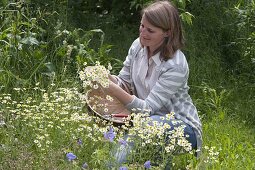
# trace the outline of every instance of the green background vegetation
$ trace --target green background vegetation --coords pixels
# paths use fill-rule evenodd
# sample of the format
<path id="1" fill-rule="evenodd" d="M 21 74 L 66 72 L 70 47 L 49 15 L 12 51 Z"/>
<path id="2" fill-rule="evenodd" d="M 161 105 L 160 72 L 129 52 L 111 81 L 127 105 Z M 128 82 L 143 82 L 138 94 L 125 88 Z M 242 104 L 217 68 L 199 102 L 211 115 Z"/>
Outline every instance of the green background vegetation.
<path id="1" fill-rule="evenodd" d="M 140 9 L 150 0 L 43 0 L 36 0 L 14 1 L 0 0 L 0 94 L 9 93 L 18 98 L 21 97 L 13 92 L 13 88 L 31 88 L 40 82 L 40 87 L 51 91 L 60 87 L 73 87 L 82 88 L 77 74 L 84 62 L 93 65 L 97 60 L 106 65 L 110 62 L 113 67 L 113 73 L 117 74 L 121 67 L 131 43 L 138 35 L 138 30 L 140 19 Z M 179 9 L 182 19 L 186 45 L 183 50 L 189 62 L 190 72 L 189 84 L 191 88 L 190 93 L 198 109 L 203 122 L 204 140 L 204 145 L 213 146 L 220 149 L 219 162 L 209 166 L 202 163 L 207 154 L 202 155 L 201 160 L 190 159 L 194 169 L 254 169 L 255 141 L 255 116 L 254 111 L 255 97 L 255 0 L 175 0 L 174 2 Z M 0 127 L 0 169 L 10 168 L 14 151 L 5 152 L 1 145 L 8 144 L 6 135 L 9 129 Z M 175 157 L 176 166 L 182 168 L 186 166 L 186 161 L 191 156 L 181 155 Z M 4 107 L 0 102 L 0 118 L 8 122 L 6 115 L 3 111 Z M 58 166 L 61 162 L 47 160 L 49 167 Z M 26 150 L 25 139 L 22 146 L 12 149 Z M 15 168 L 23 170 L 22 163 Z M 16 156 L 20 156 L 19 152 L 15 152 Z M 30 163 L 30 170 L 34 165 Z M 55 157 L 59 158 L 58 152 Z"/>

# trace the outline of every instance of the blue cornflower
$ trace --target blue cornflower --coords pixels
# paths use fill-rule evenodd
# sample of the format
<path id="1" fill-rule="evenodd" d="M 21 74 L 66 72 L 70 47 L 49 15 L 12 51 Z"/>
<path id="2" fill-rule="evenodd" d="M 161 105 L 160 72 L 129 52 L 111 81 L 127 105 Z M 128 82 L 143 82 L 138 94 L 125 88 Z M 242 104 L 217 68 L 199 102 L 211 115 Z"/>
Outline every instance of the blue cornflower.
<path id="1" fill-rule="evenodd" d="M 88 169 L 88 164 L 86 162 L 82 165 L 82 169 Z"/>
<path id="2" fill-rule="evenodd" d="M 146 161 L 144 164 L 144 167 L 147 169 L 151 168 L 151 162 L 150 161 Z"/>
<path id="3" fill-rule="evenodd" d="M 109 131 L 104 133 L 104 138 L 110 141 L 111 142 L 113 142 L 113 140 L 115 137 L 115 135 L 112 127 L 110 127 Z"/>
<path id="4" fill-rule="evenodd" d="M 78 145 L 82 145 L 82 141 L 80 138 L 78 139 L 77 140 Z"/>
<path id="5" fill-rule="evenodd" d="M 120 142 L 118 143 L 124 146 L 128 145 L 127 144 L 127 141 L 123 140 L 125 139 L 121 139 L 117 142 Z"/>
<path id="6" fill-rule="evenodd" d="M 124 167 L 120 167 L 119 170 L 128 170 L 128 168 L 123 166 Z"/>
<path id="7" fill-rule="evenodd" d="M 70 161 L 71 161 L 77 158 L 77 156 L 70 152 L 66 154 L 67 159 Z"/>

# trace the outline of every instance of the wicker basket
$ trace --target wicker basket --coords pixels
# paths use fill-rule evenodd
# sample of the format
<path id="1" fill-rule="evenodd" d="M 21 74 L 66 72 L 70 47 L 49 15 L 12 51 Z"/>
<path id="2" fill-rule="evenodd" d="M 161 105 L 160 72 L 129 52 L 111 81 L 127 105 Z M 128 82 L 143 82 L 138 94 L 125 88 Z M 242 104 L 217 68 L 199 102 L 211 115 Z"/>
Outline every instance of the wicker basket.
<path id="1" fill-rule="evenodd" d="M 101 89 L 91 89 L 93 90 L 89 90 L 86 94 L 86 101 L 88 105 L 89 111 L 90 109 L 93 113 L 94 114 L 105 120 L 110 121 L 118 125 L 124 124 L 130 121 L 127 119 L 129 118 L 130 112 L 125 108 L 123 104 L 119 102 L 117 98 L 111 96 L 112 100 L 111 101 L 106 99 L 106 96 L 109 95 L 109 94 Z"/>

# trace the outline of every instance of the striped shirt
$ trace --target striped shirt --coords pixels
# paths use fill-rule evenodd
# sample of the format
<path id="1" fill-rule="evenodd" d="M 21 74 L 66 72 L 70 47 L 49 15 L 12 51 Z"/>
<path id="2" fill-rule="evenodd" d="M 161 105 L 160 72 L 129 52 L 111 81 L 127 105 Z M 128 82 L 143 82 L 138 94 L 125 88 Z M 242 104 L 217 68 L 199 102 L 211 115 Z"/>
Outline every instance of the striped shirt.
<path id="1" fill-rule="evenodd" d="M 162 60 L 159 53 L 156 54 L 149 59 L 148 59 L 146 47 L 142 48 L 138 37 L 133 43 L 130 48 L 123 67 L 118 76 L 118 84 L 123 87 L 128 87 L 134 96 L 134 100 L 125 107 L 131 111 L 134 108 L 139 108 L 150 112 L 150 114 L 164 115 L 171 112 L 175 112 L 175 118 L 181 120 L 191 126 L 196 134 L 198 150 L 201 150 L 202 140 L 202 132 L 201 123 L 195 106 L 194 106 L 190 96 L 188 93 L 189 88 L 187 84 L 189 73 L 189 69 L 187 61 L 183 53 L 179 50 L 177 50 L 172 59 L 166 61 Z"/>

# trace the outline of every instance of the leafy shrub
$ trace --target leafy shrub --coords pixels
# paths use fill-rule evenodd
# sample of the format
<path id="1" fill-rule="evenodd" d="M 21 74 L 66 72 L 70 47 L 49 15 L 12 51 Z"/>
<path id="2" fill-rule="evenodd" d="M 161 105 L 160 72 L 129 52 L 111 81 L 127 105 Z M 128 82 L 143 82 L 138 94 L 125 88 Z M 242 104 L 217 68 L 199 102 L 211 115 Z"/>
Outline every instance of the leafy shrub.
<path id="1" fill-rule="evenodd" d="M 111 45 L 104 44 L 104 33 L 101 29 L 96 29 L 89 31 L 85 31 L 79 28 L 72 31 L 67 30 L 61 21 L 56 21 L 54 24 L 51 15 L 44 15 L 44 11 L 40 11 L 40 8 L 32 12 L 33 7 L 26 3 L 17 2 L 8 4 L 5 8 L 0 10 L 0 18 L 3 24 L 0 30 L 0 38 L 1 52 L 0 69 L 1 73 L 0 80 L 5 88 L 21 86 L 28 86 L 40 82 L 43 84 L 47 85 L 49 81 L 56 79 L 60 82 L 66 82 L 68 77 L 76 77 L 77 68 L 86 61 L 88 63 L 95 63 L 95 61 L 99 61 L 103 64 L 107 64 L 112 61 L 113 71 L 120 67 L 120 60 L 114 58 L 109 56 Z M 54 15 L 54 11 L 50 11 L 52 15 Z"/>

